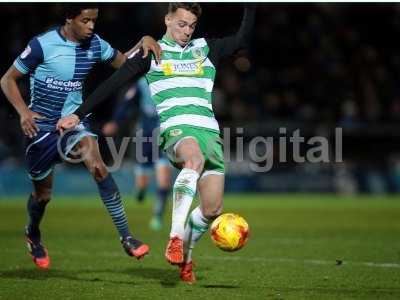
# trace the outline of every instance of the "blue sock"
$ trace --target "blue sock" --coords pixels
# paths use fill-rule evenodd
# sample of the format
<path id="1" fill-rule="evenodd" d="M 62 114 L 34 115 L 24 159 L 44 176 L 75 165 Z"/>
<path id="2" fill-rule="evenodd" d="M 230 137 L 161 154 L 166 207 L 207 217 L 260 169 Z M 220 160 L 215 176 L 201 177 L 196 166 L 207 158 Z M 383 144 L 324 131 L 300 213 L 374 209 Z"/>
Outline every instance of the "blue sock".
<path id="1" fill-rule="evenodd" d="M 154 215 L 159 218 L 162 218 L 163 215 L 165 210 L 167 199 L 170 189 L 166 188 L 159 188 L 157 191 L 157 197 L 155 206 L 154 211 Z"/>
<path id="2" fill-rule="evenodd" d="M 131 235 L 128 227 L 128 223 L 123 205 L 121 200 L 119 191 L 110 173 L 103 181 L 97 183 L 100 195 L 112 219 L 114 224 L 123 240 Z"/>
<path id="3" fill-rule="evenodd" d="M 29 235 L 29 238 L 36 242 L 39 242 L 41 237 L 39 226 L 42 218 L 45 211 L 45 208 L 48 202 L 49 201 L 38 201 L 36 198 L 35 200 L 32 194 L 31 194 L 28 200 L 27 204 L 27 208 L 29 220 L 28 226 L 27 227 Z"/>

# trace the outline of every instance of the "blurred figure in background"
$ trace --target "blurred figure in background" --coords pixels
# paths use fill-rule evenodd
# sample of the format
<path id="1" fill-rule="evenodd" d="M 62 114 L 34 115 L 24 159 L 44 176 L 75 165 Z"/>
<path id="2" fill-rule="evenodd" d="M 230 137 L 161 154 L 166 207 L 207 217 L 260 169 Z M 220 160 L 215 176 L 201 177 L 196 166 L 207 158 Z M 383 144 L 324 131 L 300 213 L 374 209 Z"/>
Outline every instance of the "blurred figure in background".
<path id="1" fill-rule="evenodd" d="M 133 103 L 137 102 L 139 106 L 139 116 L 136 129 L 136 136 L 140 136 L 141 143 L 139 146 L 140 153 L 136 153 L 135 180 L 135 185 L 137 193 L 136 197 L 138 202 L 144 201 L 151 177 L 151 173 L 154 169 L 157 183 L 157 187 L 156 200 L 154 204 L 153 215 L 150 224 L 151 229 L 156 230 L 160 230 L 162 226 L 163 216 L 165 212 L 167 199 L 171 188 L 171 167 L 167 159 L 159 149 L 157 143 L 159 120 L 155 106 L 152 100 L 146 79 L 143 77 L 135 84 L 129 87 L 114 113 L 112 120 L 104 125 L 102 131 L 105 136 L 115 136 L 123 120 L 128 118 L 132 115 L 133 109 Z"/>

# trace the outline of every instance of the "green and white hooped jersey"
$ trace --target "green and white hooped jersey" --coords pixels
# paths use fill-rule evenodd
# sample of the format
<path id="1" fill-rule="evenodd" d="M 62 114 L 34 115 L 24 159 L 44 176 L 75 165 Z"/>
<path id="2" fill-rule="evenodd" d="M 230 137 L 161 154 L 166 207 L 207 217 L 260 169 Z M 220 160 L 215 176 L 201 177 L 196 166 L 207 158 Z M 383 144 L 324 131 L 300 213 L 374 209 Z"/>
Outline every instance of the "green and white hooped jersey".
<path id="1" fill-rule="evenodd" d="M 159 42 L 162 49 L 162 59 L 160 64 L 156 66 L 155 59 L 151 61 L 150 69 L 146 75 L 152 98 L 156 106 L 157 112 L 160 118 L 160 129 L 161 133 L 171 127 L 179 125 L 187 125 L 216 132 L 219 133 L 219 127 L 214 115 L 212 107 L 212 93 L 216 72 L 216 68 L 208 57 L 209 52 L 209 48 L 204 38 L 191 40 L 183 49 L 180 45 L 164 36 Z"/>

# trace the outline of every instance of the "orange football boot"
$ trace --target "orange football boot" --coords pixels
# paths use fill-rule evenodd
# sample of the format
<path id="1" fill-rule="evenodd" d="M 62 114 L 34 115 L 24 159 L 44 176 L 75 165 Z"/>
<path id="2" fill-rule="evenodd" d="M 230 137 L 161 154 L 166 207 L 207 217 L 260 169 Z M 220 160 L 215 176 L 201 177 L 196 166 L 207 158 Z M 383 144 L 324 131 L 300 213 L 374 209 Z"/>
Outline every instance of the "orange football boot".
<path id="1" fill-rule="evenodd" d="M 29 253 L 32 258 L 33 261 L 38 268 L 43 269 L 48 269 L 50 266 L 50 257 L 49 257 L 47 249 L 39 242 L 35 242 L 31 239 L 29 237 L 27 233 L 26 236 L 26 240 Z"/>
<path id="2" fill-rule="evenodd" d="M 183 241 L 182 239 L 177 236 L 173 236 L 175 237 L 170 238 L 166 248 L 165 255 L 166 260 L 171 264 L 174 265 L 182 264 L 184 260 Z"/>
<path id="3" fill-rule="evenodd" d="M 138 260 L 141 259 L 150 252 L 150 248 L 149 245 L 145 244 L 139 240 L 132 238 L 133 237 L 129 237 L 126 239 L 121 240 L 122 245 L 126 253 L 130 256 L 136 257 Z"/>
<path id="4" fill-rule="evenodd" d="M 188 283 L 188 284 L 192 284 L 196 282 L 196 278 L 193 270 L 194 264 L 192 261 L 190 262 L 185 262 L 181 264 L 180 265 L 180 277 L 182 281 Z"/>

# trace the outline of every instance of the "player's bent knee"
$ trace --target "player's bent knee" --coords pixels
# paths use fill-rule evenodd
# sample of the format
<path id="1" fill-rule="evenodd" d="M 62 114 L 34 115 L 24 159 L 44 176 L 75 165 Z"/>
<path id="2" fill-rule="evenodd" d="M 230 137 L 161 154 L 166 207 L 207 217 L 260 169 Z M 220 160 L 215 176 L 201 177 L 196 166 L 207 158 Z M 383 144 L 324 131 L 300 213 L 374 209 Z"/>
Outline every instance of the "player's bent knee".
<path id="1" fill-rule="evenodd" d="M 40 189 L 34 193 L 34 198 L 39 202 L 49 202 L 51 199 L 52 193 L 51 189 L 50 189 L 44 188 L 46 189 Z"/>
<path id="2" fill-rule="evenodd" d="M 90 167 L 89 170 L 93 177 L 97 182 L 101 182 L 102 181 L 108 176 L 108 172 L 104 163 L 103 163 L 95 162 L 97 163 L 93 163 Z"/>
<path id="3" fill-rule="evenodd" d="M 195 156 L 185 162 L 184 167 L 187 168 L 192 169 L 201 174 L 203 170 L 205 161 L 203 156 L 199 155 L 200 156 Z"/>

